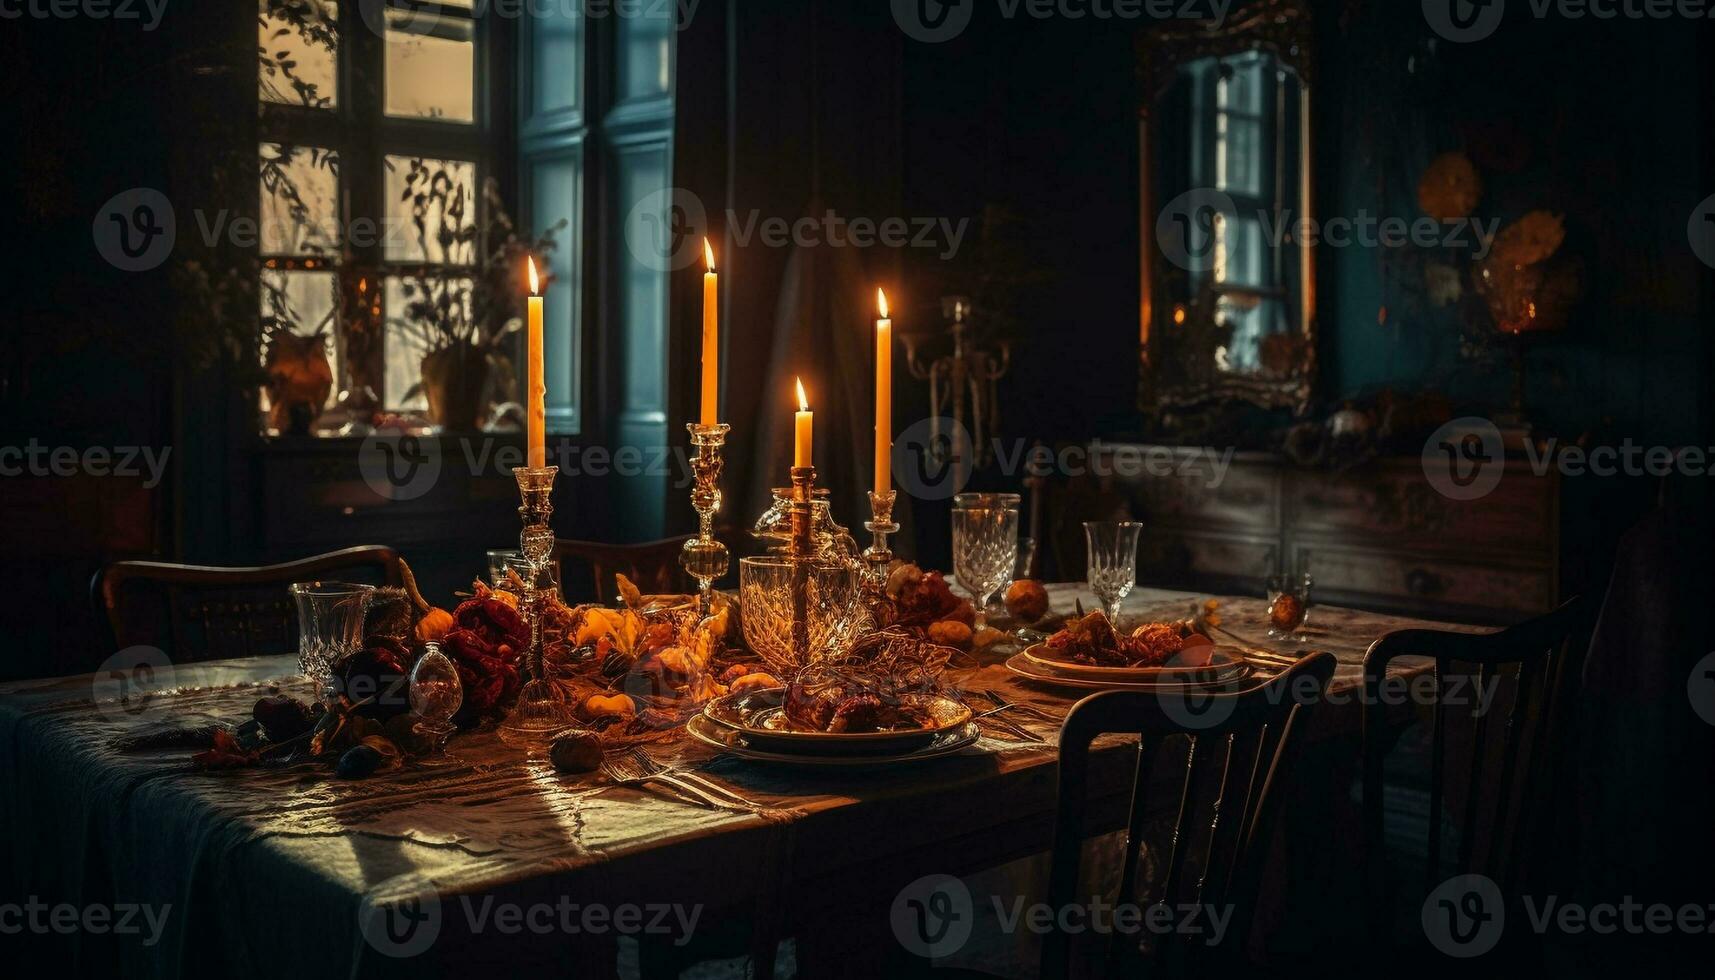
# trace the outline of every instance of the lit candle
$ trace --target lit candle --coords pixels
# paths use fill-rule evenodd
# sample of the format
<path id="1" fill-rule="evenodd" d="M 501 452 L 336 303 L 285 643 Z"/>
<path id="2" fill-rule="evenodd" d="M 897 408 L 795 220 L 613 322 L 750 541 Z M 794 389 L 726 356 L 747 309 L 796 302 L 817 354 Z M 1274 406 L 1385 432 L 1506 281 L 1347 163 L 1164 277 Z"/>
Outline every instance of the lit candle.
<path id="1" fill-rule="evenodd" d="M 812 465 L 812 441 L 813 413 L 809 410 L 806 393 L 800 379 L 795 379 L 800 408 L 795 417 L 795 436 L 794 467 L 807 467 Z"/>
<path id="2" fill-rule="evenodd" d="M 531 295 L 528 299 L 527 367 L 527 447 L 529 468 L 541 469 L 546 465 L 545 442 L 545 392 L 543 350 L 543 304 L 538 274 L 532 258 L 528 258 L 528 267 Z"/>
<path id="3" fill-rule="evenodd" d="M 710 426 L 718 423 L 718 282 L 711 248 L 706 238 L 704 244 L 707 268 L 704 279 L 702 341 L 701 425 Z"/>
<path id="4" fill-rule="evenodd" d="M 874 491 L 880 495 L 891 489 L 891 321 L 885 293 L 878 288 L 877 293 L 879 317 L 876 322 L 876 342 L 874 480 Z"/>

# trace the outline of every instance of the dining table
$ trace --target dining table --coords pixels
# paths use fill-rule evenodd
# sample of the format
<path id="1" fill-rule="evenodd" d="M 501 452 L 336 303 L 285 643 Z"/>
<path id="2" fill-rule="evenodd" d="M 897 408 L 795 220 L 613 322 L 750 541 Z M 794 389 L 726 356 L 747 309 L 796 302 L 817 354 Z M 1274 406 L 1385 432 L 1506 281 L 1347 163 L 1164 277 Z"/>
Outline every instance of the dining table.
<path id="1" fill-rule="evenodd" d="M 454 736 L 445 751 L 363 779 L 342 779 L 320 762 L 206 771 L 190 764 L 193 749 L 165 747 L 140 736 L 243 721 L 259 696 L 311 693 L 293 654 L 276 656 L 176 664 L 169 686 L 139 694 L 132 677 L 99 673 L 0 684 L 0 812 L 4 817 L 7 892 L 75 906 L 135 904 L 168 910 L 151 942 L 116 935 L 72 945 L 79 969 L 106 968 L 128 976 L 293 977 L 462 974 L 476 968 L 539 964 L 560 974 L 600 975 L 631 959 L 702 947 L 767 961 L 779 937 L 810 935 L 817 920 L 874 915 L 823 944 L 823 956 L 886 956 L 888 903 L 905 885 L 931 874 L 970 875 L 1039 857 L 1047 848 L 1055 810 L 1058 721 L 1087 691 L 1043 686 L 1011 672 L 998 657 L 977 654 L 946 669 L 948 686 L 1016 703 L 979 741 L 958 753 L 905 765 L 834 768 L 780 766 L 724 755 L 681 732 L 644 746 L 650 757 L 727 790 L 728 805 L 701 806 L 654 786 L 616 785 L 599 773 L 567 774 L 479 729 Z M 1269 640 L 1264 599 L 1218 595 L 1223 641 L 1271 652 L 1258 680 L 1310 649 L 1331 651 L 1339 665 L 1306 739 L 1356 739 L 1364 652 L 1377 637 L 1403 628 L 1479 629 L 1322 605 L 1312 608 L 1303 642 Z M 1099 829 L 1121 827 L 1135 769 L 1135 741 L 1103 743 L 1093 759 L 1091 817 Z M 1122 604 L 1127 620 L 1184 619 L 1212 596 L 1139 587 Z M 1048 589 L 1052 609 L 1100 608 L 1082 585 L 1054 584 Z M 1356 838 L 1332 832 L 1301 847 L 1314 862 L 1350 851 Z M 1422 673 L 1430 663 L 1406 660 L 1395 670 Z M 815 940 L 790 955 L 813 958 Z"/>

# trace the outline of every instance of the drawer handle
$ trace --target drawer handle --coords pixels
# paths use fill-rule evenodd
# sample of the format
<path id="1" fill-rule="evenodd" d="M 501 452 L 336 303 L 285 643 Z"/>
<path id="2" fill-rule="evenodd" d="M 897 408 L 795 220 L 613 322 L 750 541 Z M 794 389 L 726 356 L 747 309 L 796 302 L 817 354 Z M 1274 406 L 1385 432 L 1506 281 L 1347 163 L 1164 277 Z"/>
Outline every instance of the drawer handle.
<path id="1" fill-rule="evenodd" d="M 1441 594 L 1445 589 L 1445 585 L 1440 577 L 1424 569 L 1414 569 L 1408 573 L 1405 580 L 1407 591 L 1416 596 L 1432 596 Z"/>

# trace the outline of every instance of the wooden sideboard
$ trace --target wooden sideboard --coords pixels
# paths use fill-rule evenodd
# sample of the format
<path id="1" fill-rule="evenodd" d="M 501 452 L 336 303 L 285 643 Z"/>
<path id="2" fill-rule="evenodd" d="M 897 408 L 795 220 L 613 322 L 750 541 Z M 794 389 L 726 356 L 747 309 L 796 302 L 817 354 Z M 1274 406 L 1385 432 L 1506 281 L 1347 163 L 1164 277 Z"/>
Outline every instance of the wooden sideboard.
<path id="1" fill-rule="evenodd" d="M 1496 489 L 1479 499 L 1457 502 L 1432 487 L 1417 457 L 1383 458 L 1343 472 L 1304 468 L 1267 453 L 1235 453 L 1222 474 L 1215 455 L 1199 448 L 1120 445 L 1101 449 L 1113 466 L 1102 480 L 1146 526 L 1140 554 L 1140 581 L 1159 586 L 1261 594 L 1269 574 L 1300 568 L 1311 572 L 1315 601 L 1450 620 L 1504 623 L 1551 608 L 1559 598 L 1560 485 L 1556 474 L 1536 476 L 1522 460 L 1508 460 Z M 1137 458 L 1157 461 L 1145 469 L 1134 464 Z"/>

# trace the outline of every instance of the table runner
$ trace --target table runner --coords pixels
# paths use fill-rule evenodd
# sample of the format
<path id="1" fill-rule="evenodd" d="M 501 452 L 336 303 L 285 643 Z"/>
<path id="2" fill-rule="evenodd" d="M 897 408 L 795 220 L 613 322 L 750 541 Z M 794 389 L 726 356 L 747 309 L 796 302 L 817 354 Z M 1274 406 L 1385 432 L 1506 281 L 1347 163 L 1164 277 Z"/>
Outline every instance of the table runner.
<path id="1" fill-rule="evenodd" d="M 578 896 L 612 905 L 679 905 L 713 910 L 751 905 L 761 913 L 800 901 L 799 885 L 865 862 L 865 848 L 908 850 L 960 835 L 988 820 L 985 804 L 1020 813 L 1052 809 L 1054 727 L 1015 713 L 1008 718 L 1043 737 L 1038 743 L 986 737 L 969 756 L 881 773 L 806 773 L 720 759 L 708 770 L 760 806 L 755 811 L 699 809 L 646 792 L 602 785 L 598 777 L 566 777 L 479 732 L 454 739 L 451 755 L 363 781 L 338 781 L 322 766 L 219 772 L 193 772 L 188 750 L 120 752 L 116 739 L 153 728 L 234 722 L 296 665 L 290 656 L 186 665 L 175 672 L 176 687 L 130 712 L 113 700 L 113 680 L 88 676 L 0 685 L 0 806 L 9 834 L 12 887 L 73 904 L 137 902 L 172 906 L 157 944 L 116 943 L 112 954 L 127 975 L 353 976 L 408 964 L 421 975 L 424 959 L 392 958 L 401 951 L 359 929 L 361 904 L 419 894 L 439 896 L 445 936 L 487 897 Z M 1316 643 L 1339 658 L 1334 690 L 1349 693 L 1360 679 L 1363 649 L 1386 630 L 1438 624 L 1318 605 L 1311 613 Z M 993 663 L 950 671 L 953 684 L 985 688 L 1062 713 L 1078 696 L 1033 685 Z M 1182 618 L 1202 596 L 1143 588 L 1125 601 L 1126 617 Z M 1263 600 L 1228 597 L 1221 608 L 1226 628 L 1267 646 Z M 684 737 L 650 750 L 664 760 L 704 764 L 714 753 Z M 1079 586 L 1051 586 L 1054 609 L 1095 601 Z M 503 943 L 506 955 L 528 956 L 523 940 L 481 935 Z M 1357 707 L 1327 714 L 1355 729 Z M 301 680 L 279 686 L 302 696 Z"/>

